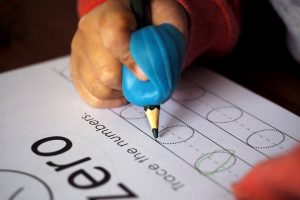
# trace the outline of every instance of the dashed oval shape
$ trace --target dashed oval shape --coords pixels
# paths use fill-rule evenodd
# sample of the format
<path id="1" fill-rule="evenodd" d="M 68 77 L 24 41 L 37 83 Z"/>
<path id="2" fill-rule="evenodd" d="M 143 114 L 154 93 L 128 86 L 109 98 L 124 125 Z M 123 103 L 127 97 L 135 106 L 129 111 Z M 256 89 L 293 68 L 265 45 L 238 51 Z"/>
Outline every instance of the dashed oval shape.
<path id="1" fill-rule="evenodd" d="M 194 129 L 186 125 L 177 125 L 173 126 L 170 126 L 163 129 L 159 132 L 159 138 L 157 139 L 159 143 L 166 144 L 176 144 L 180 143 L 185 142 L 194 136 Z"/>
<path id="2" fill-rule="evenodd" d="M 266 129 L 264 130 L 256 131 L 249 136 L 246 141 L 248 145 L 257 149 L 271 148 L 280 145 L 285 139 L 285 135 L 281 132 L 277 130 L 273 129 Z"/>
<path id="3" fill-rule="evenodd" d="M 242 117 L 243 113 L 244 112 L 240 109 L 236 107 L 232 106 L 224 106 L 226 107 L 221 107 L 215 108 L 208 112 L 206 116 L 206 119 L 214 123 L 227 123 L 238 120 L 238 119 Z"/>
<path id="4" fill-rule="evenodd" d="M 179 101 L 191 101 L 202 97 L 205 93 L 205 91 L 204 90 L 200 88 L 195 86 L 190 86 L 192 87 L 186 87 L 180 88 L 176 90 L 175 91 L 172 96 L 173 99 Z"/>
<path id="5" fill-rule="evenodd" d="M 146 118 L 144 111 L 145 110 L 141 107 L 132 105 L 130 105 L 126 107 L 122 110 L 121 109 L 120 116 L 128 120 L 137 120 Z"/>

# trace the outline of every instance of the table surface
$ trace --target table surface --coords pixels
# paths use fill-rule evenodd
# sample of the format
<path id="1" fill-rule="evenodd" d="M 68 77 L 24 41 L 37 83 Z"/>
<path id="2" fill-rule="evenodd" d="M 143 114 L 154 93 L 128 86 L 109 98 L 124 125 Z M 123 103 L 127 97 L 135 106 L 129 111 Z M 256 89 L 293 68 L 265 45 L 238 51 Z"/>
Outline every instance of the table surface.
<path id="1" fill-rule="evenodd" d="M 218 59 L 200 59 L 196 61 L 197 64 L 204 65 L 213 70 L 285 108 L 295 114 L 300 115 L 300 65 L 293 60 L 287 51 L 284 38 L 286 33 L 284 26 L 267 1 L 263 3 L 259 0 L 249 0 L 243 10 L 245 14 L 243 21 L 242 33 L 239 42 L 233 52 L 225 57 Z M 76 11 L 76 0 L 28 0 L 24 1 L 16 0 L 4 0 L 0 2 L 0 72 L 20 68 L 24 66 L 62 56 L 70 54 L 70 45 L 72 38 L 77 26 L 78 19 Z"/>

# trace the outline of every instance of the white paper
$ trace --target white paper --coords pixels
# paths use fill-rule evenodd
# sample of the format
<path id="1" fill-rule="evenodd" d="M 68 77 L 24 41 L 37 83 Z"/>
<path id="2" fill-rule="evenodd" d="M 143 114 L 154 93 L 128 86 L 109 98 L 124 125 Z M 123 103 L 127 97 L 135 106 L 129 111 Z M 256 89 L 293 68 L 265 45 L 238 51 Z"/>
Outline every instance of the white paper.
<path id="1" fill-rule="evenodd" d="M 289 151 L 300 142 L 300 120 L 297 116 L 261 97 L 206 69 L 195 67 L 186 73 L 172 98 L 161 107 L 160 136 L 157 141 L 154 140 L 142 108 L 130 105 L 113 109 L 94 109 L 82 102 L 71 83 L 68 69 L 69 56 L 0 75 L 0 111 L 2 116 L 0 120 L 0 189 L 1 199 L 88 199 L 92 200 L 116 198 L 135 199 L 234 199 L 230 190 L 232 184 L 242 178 L 256 163 Z"/>

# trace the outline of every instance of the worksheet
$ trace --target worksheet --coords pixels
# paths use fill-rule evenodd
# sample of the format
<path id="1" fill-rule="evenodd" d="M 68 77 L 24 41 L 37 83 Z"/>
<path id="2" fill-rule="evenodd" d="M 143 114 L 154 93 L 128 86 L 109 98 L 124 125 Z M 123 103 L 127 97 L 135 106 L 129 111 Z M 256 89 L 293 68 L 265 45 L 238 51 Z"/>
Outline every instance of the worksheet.
<path id="1" fill-rule="evenodd" d="M 65 57 L 0 74 L 0 189 L 1 199 L 9 200 L 28 199 L 59 200 L 136 199 L 151 200 L 155 199 L 190 200 L 208 199 L 217 200 L 235 199 L 230 188 L 258 163 L 279 155 L 286 154 L 300 143 L 300 121 L 299 117 L 254 93 L 207 69 L 196 66 L 189 69 L 183 75 L 181 81 L 171 99 L 161 106 L 159 137 L 155 141 L 142 108 L 129 104 L 125 106 L 111 109 L 97 109 L 89 107 L 81 100 L 72 84 L 69 72 L 70 57 Z"/>

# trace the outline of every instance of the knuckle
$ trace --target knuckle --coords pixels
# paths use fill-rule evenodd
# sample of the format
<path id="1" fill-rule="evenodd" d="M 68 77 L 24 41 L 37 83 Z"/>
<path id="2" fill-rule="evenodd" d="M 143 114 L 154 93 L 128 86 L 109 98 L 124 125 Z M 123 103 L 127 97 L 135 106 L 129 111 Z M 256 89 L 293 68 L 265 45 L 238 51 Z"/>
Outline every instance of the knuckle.
<path id="1" fill-rule="evenodd" d="M 115 75 L 115 73 L 113 71 L 109 70 L 102 70 L 101 77 L 100 75 L 101 80 L 108 82 L 113 79 L 116 78 Z"/>
<path id="2" fill-rule="evenodd" d="M 85 15 L 81 17 L 78 23 L 78 30 L 84 31 L 86 29 L 87 25 L 89 22 L 89 17 L 88 19 L 87 15 Z"/>
<path id="3" fill-rule="evenodd" d="M 124 38 L 125 32 L 124 30 L 121 30 L 115 27 L 111 27 L 106 30 L 105 39 L 103 42 L 104 45 L 109 51 L 114 52 L 114 50 L 118 49 L 118 48 L 122 47 L 127 40 L 127 39 L 125 36 Z"/>
<path id="4" fill-rule="evenodd" d="M 121 63 L 128 64 L 131 59 L 131 55 L 129 51 L 129 49 L 123 49 L 123 52 L 121 52 L 120 61 Z"/>
<path id="5" fill-rule="evenodd" d="M 92 94 L 98 98 L 101 99 L 110 99 L 112 95 L 112 89 L 107 87 L 103 85 L 97 81 L 92 81 L 89 85 L 88 87 L 91 94 Z"/>
<path id="6" fill-rule="evenodd" d="M 116 49 L 122 48 L 123 46 L 127 46 L 129 42 L 130 34 L 131 30 L 130 25 L 130 21 L 126 15 L 126 14 L 119 13 L 115 12 L 111 18 L 111 19 L 114 24 L 112 25 L 109 21 L 105 26 L 105 30 L 103 33 L 103 39 L 103 43 L 106 48 L 112 52 Z"/>
<path id="7" fill-rule="evenodd" d="M 101 68 L 98 68 L 97 73 L 97 77 L 102 84 L 110 88 L 119 90 L 123 87 L 121 87 L 122 79 L 122 68 L 120 63 L 112 63 L 111 62 L 101 65 Z"/>
<path id="8" fill-rule="evenodd" d="M 115 25 L 116 25 L 120 27 L 125 27 L 130 23 L 128 23 L 130 19 L 128 13 L 129 12 L 126 12 L 118 10 L 112 10 L 110 13 L 110 17 L 113 22 L 115 22 L 114 26 Z"/>

